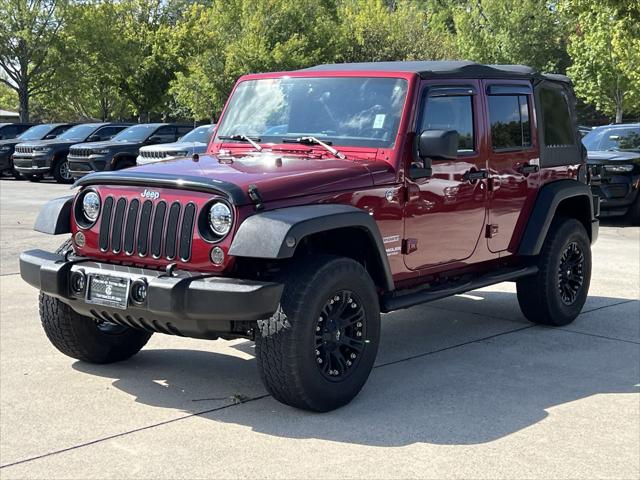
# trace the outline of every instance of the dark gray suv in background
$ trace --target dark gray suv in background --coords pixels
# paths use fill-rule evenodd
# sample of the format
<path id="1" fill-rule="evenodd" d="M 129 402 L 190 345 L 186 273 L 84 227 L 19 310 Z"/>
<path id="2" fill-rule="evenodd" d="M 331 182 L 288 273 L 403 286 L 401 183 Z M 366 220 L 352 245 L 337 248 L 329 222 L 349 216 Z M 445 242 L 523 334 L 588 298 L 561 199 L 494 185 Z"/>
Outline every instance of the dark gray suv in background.
<path id="1" fill-rule="evenodd" d="M 13 156 L 16 145 L 25 142 L 29 142 L 47 139 L 53 139 L 74 125 L 70 123 L 51 123 L 33 126 L 15 138 L 0 141 L 0 175 L 9 172 L 17 179 L 22 177 L 15 169 L 13 163 Z"/>
<path id="2" fill-rule="evenodd" d="M 94 143 L 85 143 L 74 145 L 70 150 L 69 157 L 69 166 L 73 177 L 78 178 L 95 171 L 112 170 L 118 170 L 136 165 L 136 158 L 141 147 L 147 145 L 173 142 L 193 129 L 193 126 L 164 123 L 151 123 L 134 125 L 121 132 L 109 141 Z"/>
<path id="3" fill-rule="evenodd" d="M 87 123 L 75 126 L 53 139 L 17 144 L 14 156 L 14 166 L 19 173 L 33 181 L 39 181 L 46 174 L 50 172 L 58 183 L 73 183 L 73 178 L 69 171 L 69 166 L 67 157 L 71 146 L 81 142 L 96 142 L 110 139 L 131 124 L 111 123 Z"/>

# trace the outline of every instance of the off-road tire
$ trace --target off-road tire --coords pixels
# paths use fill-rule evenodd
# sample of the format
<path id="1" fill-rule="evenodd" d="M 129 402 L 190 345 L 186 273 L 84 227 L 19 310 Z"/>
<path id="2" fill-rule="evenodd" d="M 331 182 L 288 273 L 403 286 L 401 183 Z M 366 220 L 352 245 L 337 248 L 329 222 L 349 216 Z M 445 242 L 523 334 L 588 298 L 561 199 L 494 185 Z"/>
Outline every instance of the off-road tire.
<path id="1" fill-rule="evenodd" d="M 378 348 L 380 333 L 380 310 L 376 288 L 370 276 L 360 264 L 349 258 L 329 256 L 318 256 L 311 259 L 306 259 L 287 273 L 285 286 L 279 309 L 270 319 L 258 321 L 256 336 L 256 356 L 260 375 L 265 386 L 271 395 L 284 404 L 303 409 L 321 412 L 333 410 L 350 402 L 361 390 L 373 367 Z M 323 314 L 323 310 L 338 292 L 350 291 L 353 303 L 361 306 L 364 319 L 363 349 L 354 364 L 338 379 L 329 380 L 319 367 L 316 347 L 317 323 Z"/>
<path id="2" fill-rule="evenodd" d="M 60 300 L 40 292 L 39 301 L 39 310 L 42 326 L 49 340 L 59 351 L 68 356 L 85 362 L 103 364 L 121 361 L 129 358 L 137 353 L 149 340 L 152 333 L 127 327 L 119 327 L 113 332 L 100 328 L 98 324 L 94 319 L 78 314 Z M 60 254 L 64 253 L 71 248 L 71 242 L 67 240 L 56 252 Z"/>
<path id="3" fill-rule="evenodd" d="M 66 157 L 62 157 L 55 160 L 52 166 L 52 175 L 57 183 L 64 184 L 70 184 L 74 182 L 73 177 L 65 178 L 63 174 L 63 170 L 65 163 L 67 166 L 67 172 L 69 164 Z"/>
<path id="4" fill-rule="evenodd" d="M 582 223 L 572 218 L 557 217 L 552 223 L 538 259 L 539 270 L 536 275 L 520 279 L 516 283 L 518 301 L 522 312 L 528 320 L 534 323 L 552 326 L 562 326 L 571 323 L 580 313 L 587 299 L 591 274 L 591 258 L 590 239 Z M 584 257 L 581 268 L 582 283 L 575 294 L 575 299 L 568 304 L 563 301 L 560 285 L 560 267 L 563 254 L 574 245 Z"/>

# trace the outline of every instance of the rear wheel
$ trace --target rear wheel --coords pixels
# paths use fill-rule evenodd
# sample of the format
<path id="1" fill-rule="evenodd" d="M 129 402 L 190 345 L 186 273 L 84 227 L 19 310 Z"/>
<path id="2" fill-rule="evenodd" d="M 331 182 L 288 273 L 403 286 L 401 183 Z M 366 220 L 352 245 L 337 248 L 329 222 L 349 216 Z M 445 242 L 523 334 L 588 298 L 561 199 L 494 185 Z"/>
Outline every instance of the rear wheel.
<path id="1" fill-rule="evenodd" d="M 550 228 L 538 260 L 539 271 L 535 276 L 527 277 L 517 281 L 517 295 L 520 307 L 527 319 L 534 323 L 555 326 L 562 326 L 571 323 L 580 313 L 587 299 L 591 274 L 591 254 L 590 241 L 584 226 L 578 220 L 570 218 L 556 218 Z"/>
<path id="2" fill-rule="evenodd" d="M 280 402 L 299 408 L 322 412 L 332 410 L 349 403 L 359 392 L 368 378 L 376 356 L 380 333 L 380 314 L 377 293 L 372 280 L 364 268 L 352 259 L 326 256 L 307 262 L 289 275 L 278 311 L 270 319 L 258 322 L 256 341 L 256 354 L 261 377 L 268 391 Z"/>
<path id="3" fill-rule="evenodd" d="M 634 202 L 630 207 L 627 213 L 627 220 L 633 225 L 640 225 L 640 193 L 638 193 Z"/>
<path id="4" fill-rule="evenodd" d="M 65 158 L 61 158 L 55 161 L 52 167 L 52 174 L 57 183 L 61 183 L 66 184 L 73 183 L 73 177 L 70 172 L 69 163 L 66 157 Z"/>

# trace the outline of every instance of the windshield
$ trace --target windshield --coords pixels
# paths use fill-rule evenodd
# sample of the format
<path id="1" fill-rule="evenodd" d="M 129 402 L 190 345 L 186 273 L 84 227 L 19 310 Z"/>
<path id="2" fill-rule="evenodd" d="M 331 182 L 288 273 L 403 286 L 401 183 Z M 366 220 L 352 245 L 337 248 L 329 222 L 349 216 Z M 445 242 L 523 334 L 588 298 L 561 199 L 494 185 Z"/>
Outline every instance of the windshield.
<path id="1" fill-rule="evenodd" d="M 97 129 L 97 125 L 87 124 L 82 125 L 78 125 L 71 128 L 58 136 L 57 139 L 69 141 L 83 141 Z"/>
<path id="2" fill-rule="evenodd" d="M 615 127 L 613 128 L 599 128 L 592 131 L 583 137 L 582 141 L 588 151 L 625 150 L 640 151 L 640 127 L 631 127 L 627 128 Z"/>
<path id="3" fill-rule="evenodd" d="M 215 127 L 215 125 L 205 125 L 207 126 L 202 126 L 195 129 L 183 136 L 179 141 L 186 143 L 191 142 L 208 143 Z"/>
<path id="4" fill-rule="evenodd" d="M 375 147 L 392 147 L 395 140 L 407 91 L 407 80 L 386 78 L 336 77 L 310 78 L 284 78 L 251 80 L 240 83 L 233 94 L 216 135 L 216 139 L 237 135 L 246 135 L 255 139 L 259 138 L 261 143 L 279 143 L 286 139 L 294 139 L 304 136 L 313 136 L 325 142 L 337 145 Z"/>
<path id="5" fill-rule="evenodd" d="M 17 137 L 18 139 L 23 140 L 40 140 L 56 127 L 49 125 L 45 124 L 43 125 L 38 125 L 30 128 Z"/>
<path id="6" fill-rule="evenodd" d="M 119 141 L 123 142 L 127 141 L 134 142 L 141 142 L 145 140 L 153 133 L 158 129 L 158 125 L 134 125 L 120 132 L 120 133 L 113 137 L 112 141 Z"/>

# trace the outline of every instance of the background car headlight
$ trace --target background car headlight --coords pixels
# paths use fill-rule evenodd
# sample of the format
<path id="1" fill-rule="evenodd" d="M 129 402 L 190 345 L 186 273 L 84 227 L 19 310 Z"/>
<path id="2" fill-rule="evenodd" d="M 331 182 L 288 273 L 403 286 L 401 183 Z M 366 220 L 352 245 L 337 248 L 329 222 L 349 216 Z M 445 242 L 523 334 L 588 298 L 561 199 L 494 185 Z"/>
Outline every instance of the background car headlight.
<path id="1" fill-rule="evenodd" d="M 209 211 L 209 224 L 214 233 L 221 236 L 226 235 L 231 229 L 233 222 L 232 212 L 229 206 L 221 202 L 215 202 L 211 207 Z"/>
<path id="2" fill-rule="evenodd" d="M 9 146 L 2 146 L 4 147 L 0 147 L 0 152 L 7 152 L 11 150 L 11 147 Z"/>
<path id="3" fill-rule="evenodd" d="M 34 152 L 43 153 L 47 153 L 52 151 L 54 149 L 51 147 L 34 147 L 33 150 Z"/>
<path id="4" fill-rule="evenodd" d="M 94 154 L 107 154 L 109 153 L 109 149 L 95 149 L 91 152 Z"/>
<path id="5" fill-rule="evenodd" d="M 630 172 L 634 169 L 633 165 L 605 165 L 604 168 L 607 172 L 621 173 L 625 173 Z"/>
<path id="6" fill-rule="evenodd" d="M 98 217 L 100 210 L 100 198 L 98 194 L 92 191 L 91 191 L 83 196 L 82 203 L 82 209 L 83 213 L 87 220 L 91 222 L 95 222 Z"/>

